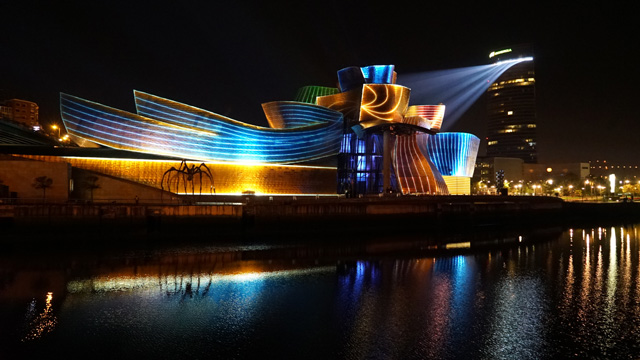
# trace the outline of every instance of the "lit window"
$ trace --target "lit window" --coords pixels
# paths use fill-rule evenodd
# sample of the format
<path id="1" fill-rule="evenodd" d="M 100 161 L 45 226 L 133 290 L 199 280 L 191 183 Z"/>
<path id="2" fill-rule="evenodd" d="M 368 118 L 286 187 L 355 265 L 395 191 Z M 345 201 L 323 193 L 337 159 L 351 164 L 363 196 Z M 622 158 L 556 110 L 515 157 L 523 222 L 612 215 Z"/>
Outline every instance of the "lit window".
<path id="1" fill-rule="evenodd" d="M 536 124 L 527 124 L 527 128 L 536 128 Z"/>
<path id="2" fill-rule="evenodd" d="M 507 115 L 513 115 L 513 111 L 509 111 L 508 110 Z"/>
<path id="3" fill-rule="evenodd" d="M 490 141 L 489 140 L 488 145 L 494 145 L 498 143 L 498 141 Z"/>

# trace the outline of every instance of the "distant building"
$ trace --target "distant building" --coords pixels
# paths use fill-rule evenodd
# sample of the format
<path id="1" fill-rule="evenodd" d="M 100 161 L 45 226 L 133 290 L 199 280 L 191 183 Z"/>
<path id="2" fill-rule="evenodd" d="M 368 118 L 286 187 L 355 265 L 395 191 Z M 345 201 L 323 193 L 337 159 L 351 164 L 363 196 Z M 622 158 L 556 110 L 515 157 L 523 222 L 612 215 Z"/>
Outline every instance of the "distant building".
<path id="1" fill-rule="evenodd" d="M 0 117 L 22 124 L 31 128 L 39 127 L 39 108 L 36 103 L 29 101 L 17 99 L 12 99 L 4 102 L 4 104 L 0 106 Z"/>
<path id="2" fill-rule="evenodd" d="M 525 181 L 536 181 L 560 177 L 569 179 L 570 178 L 574 178 L 578 180 L 584 180 L 588 178 L 590 174 L 590 170 L 589 163 L 579 163 L 542 164 L 524 164 L 523 172 Z"/>
<path id="3" fill-rule="evenodd" d="M 487 157 L 497 157 L 520 158 L 526 163 L 537 163 L 537 147 L 535 83 L 534 61 L 524 61 L 513 66 L 503 73 L 487 90 Z M 491 52 L 489 56 L 494 63 L 513 59 L 533 56 L 532 45 L 520 45 Z"/>
<path id="4" fill-rule="evenodd" d="M 517 182 L 523 179 L 523 168 L 524 160 L 517 158 L 493 157 L 478 157 L 476 164 L 472 182 L 473 187 L 476 193 L 491 193 L 495 192 L 496 186 L 496 173 L 500 171 L 504 171 L 504 181 L 509 182 Z"/>
<path id="5" fill-rule="evenodd" d="M 532 185 L 546 184 L 551 185 L 556 184 L 576 187 L 591 178 L 590 168 L 589 163 L 584 163 L 532 164 L 525 163 L 522 159 L 514 158 L 488 157 L 478 158 L 472 182 L 476 193 L 493 193 L 492 187 L 496 187 L 496 173 L 501 170 L 504 171 L 504 180 L 512 186 L 521 185 L 522 193 L 531 192 Z"/>
<path id="6" fill-rule="evenodd" d="M 633 164 L 618 162 L 613 162 L 604 160 L 589 161 L 590 171 L 593 178 L 608 178 L 610 174 L 615 174 L 618 179 L 635 180 L 640 179 L 640 164 Z"/>

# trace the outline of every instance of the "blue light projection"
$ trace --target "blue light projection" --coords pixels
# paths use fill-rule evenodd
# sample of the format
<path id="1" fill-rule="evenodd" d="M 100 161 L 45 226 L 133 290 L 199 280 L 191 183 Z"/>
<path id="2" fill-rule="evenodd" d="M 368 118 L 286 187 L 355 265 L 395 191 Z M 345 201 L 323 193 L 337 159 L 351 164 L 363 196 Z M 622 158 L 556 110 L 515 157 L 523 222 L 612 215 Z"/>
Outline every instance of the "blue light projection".
<path id="1" fill-rule="evenodd" d="M 430 159 L 443 176 L 457 176 L 472 177 L 480 142 L 480 138 L 468 133 L 451 133 L 440 133 L 436 135 L 426 136 L 420 142 L 420 149 L 424 154 L 428 154 Z"/>
<path id="2" fill-rule="evenodd" d="M 194 160 L 284 164 L 308 161 L 338 154 L 342 137 L 343 118 L 341 113 L 321 106 L 294 102 L 281 102 L 264 104 L 265 111 L 282 127 L 268 128 L 247 124 L 204 110 L 141 92 L 135 91 L 137 115 L 69 95 L 61 94 L 61 115 L 68 132 L 73 135 L 110 147 L 124 150 L 158 154 Z"/>
<path id="3" fill-rule="evenodd" d="M 370 66 L 366 66 L 361 68 L 364 78 L 365 83 L 372 84 L 395 84 L 394 71 L 395 65 L 372 65 Z"/>
<path id="4" fill-rule="evenodd" d="M 534 60 L 528 57 L 486 65 L 433 71 L 403 75 L 400 76 L 403 84 L 412 89 L 412 100 L 420 104 L 435 104 L 442 103 L 447 106 L 447 122 L 443 129 L 450 128 L 487 89 L 498 79 L 500 75 L 513 66 L 521 62 Z"/>
<path id="5" fill-rule="evenodd" d="M 364 82 L 364 75 L 360 67 L 354 67 L 350 67 L 344 68 L 338 71 L 337 74 L 340 92 L 346 92 L 355 89 L 359 89 Z"/>
<path id="6" fill-rule="evenodd" d="M 349 67 L 341 69 L 337 73 L 338 80 L 341 92 L 344 92 L 355 89 L 360 89 L 363 84 L 395 84 L 395 78 L 394 65 L 370 65 L 372 66 L 358 67 Z"/>

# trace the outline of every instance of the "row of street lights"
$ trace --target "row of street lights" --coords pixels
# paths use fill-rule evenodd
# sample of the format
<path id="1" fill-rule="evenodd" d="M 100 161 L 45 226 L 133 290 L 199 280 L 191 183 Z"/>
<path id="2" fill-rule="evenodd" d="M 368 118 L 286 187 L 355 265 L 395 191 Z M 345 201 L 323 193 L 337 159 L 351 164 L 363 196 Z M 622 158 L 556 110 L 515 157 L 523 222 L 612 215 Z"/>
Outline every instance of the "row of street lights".
<path id="1" fill-rule="evenodd" d="M 64 134 L 64 136 L 61 136 L 61 127 L 56 124 L 51 125 L 51 127 L 55 132 L 57 130 L 58 137 L 58 141 L 61 142 L 67 142 L 71 139 L 70 138 L 68 134 Z"/>
<path id="2" fill-rule="evenodd" d="M 577 190 L 580 196 L 583 200 L 587 197 L 591 197 L 595 196 L 599 197 L 606 194 L 608 187 L 598 184 L 593 180 L 588 179 L 584 180 L 584 186 L 577 187 L 572 184 L 565 185 L 561 185 L 553 187 L 554 183 L 553 178 L 535 183 L 530 183 L 525 184 L 522 180 L 517 183 L 509 182 L 505 181 L 505 187 L 512 187 L 514 195 L 524 195 L 528 193 L 534 196 L 548 194 L 556 194 L 559 196 L 575 196 Z M 619 181 L 619 190 L 623 193 L 630 193 L 634 195 L 639 192 L 640 184 L 640 180 L 637 184 L 632 184 L 631 180 Z M 478 185 L 478 191 L 482 193 L 490 192 L 496 187 L 480 182 Z M 625 190 L 625 187 L 632 190 Z"/>

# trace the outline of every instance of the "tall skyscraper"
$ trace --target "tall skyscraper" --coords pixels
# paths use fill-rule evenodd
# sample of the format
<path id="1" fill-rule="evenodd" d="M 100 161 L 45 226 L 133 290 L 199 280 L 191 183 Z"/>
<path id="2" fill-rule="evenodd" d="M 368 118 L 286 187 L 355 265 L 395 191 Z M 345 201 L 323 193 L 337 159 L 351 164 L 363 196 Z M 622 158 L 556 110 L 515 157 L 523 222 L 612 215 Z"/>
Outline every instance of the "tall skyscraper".
<path id="1" fill-rule="evenodd" d="M 537 147 L 535 83 L 534 61 L 523 61 L 513 66 L 503 73 L 487 90 L 487 108 L 488 112 L 487 131 L 487 157 L 508 157 L 519 158 L 528 163 L 537 163 Z M 489 58 L 495 63 L 525 57 L 533 57 L 533 47 L 527 44 L 497 50 L 490 53 Z"/>

